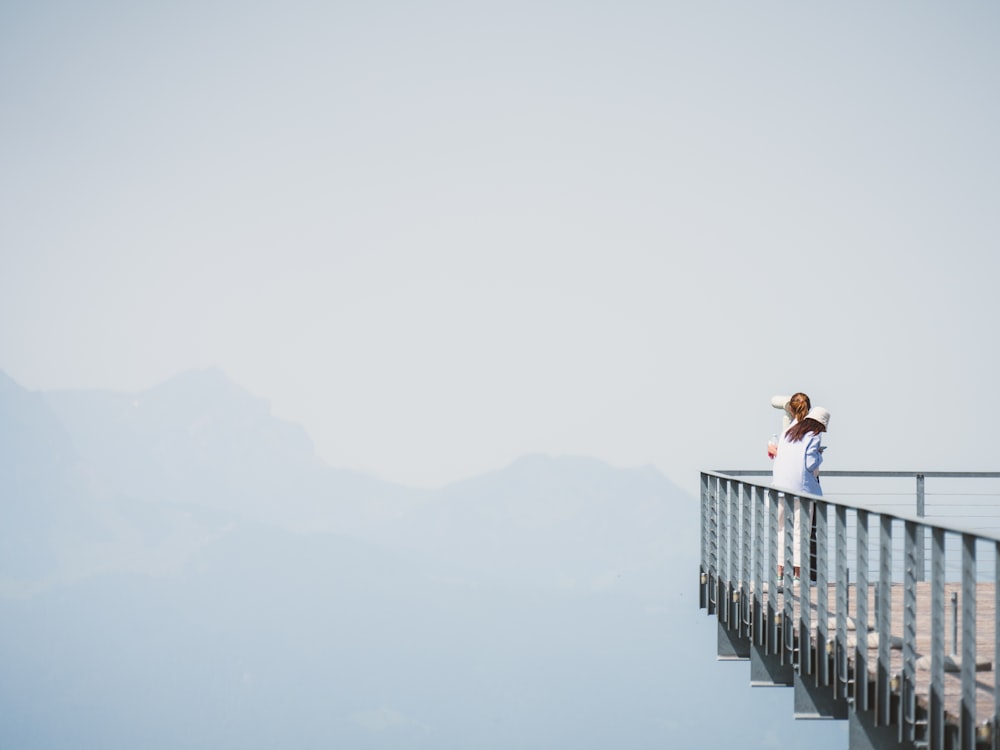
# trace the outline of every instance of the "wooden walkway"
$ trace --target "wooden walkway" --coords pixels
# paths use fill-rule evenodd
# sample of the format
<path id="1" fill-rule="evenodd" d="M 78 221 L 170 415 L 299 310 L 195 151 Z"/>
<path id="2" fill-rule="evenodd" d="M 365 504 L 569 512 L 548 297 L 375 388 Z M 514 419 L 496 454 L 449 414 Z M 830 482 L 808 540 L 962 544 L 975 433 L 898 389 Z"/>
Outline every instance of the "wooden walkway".
<path id="1" fill-rule="evenodd" d="M 995 655 L 995 637 L 996 617 L 994 587 L 993 583 L 978 583 L 976 589 L 976 724 L 991 720 L 994 716 Z M 931 583 L 917 583 L 916 630 L 917 668 L 915 674 L 915 694 L 918 707 L 928 708 L 930 690 L 931 618 Z M 959 663 L 961 652 L 961 583 L 945 583 L 945 648 L 946 662 Z M 890 652 L 890 675 L 903 672 L 903 584 L 895 583 L 891 585 L 890 628 L 893 643 Z M 947 723 L 957 723 L 960 712 L 961 692 L 961 677 L 959 671 L 950 671 L 946 668 L 944 679 L 944 708 Z M 874 681 L 877 663 L 878 640 L 875 616 L 875 583 L 868 586 L 868 656 L 869 676 Z M 849 584 L 849 626 L 846 646 L 849 656 L 849 665 L 853 669 L 856 634 L 854 624 L 857 608 L 857 589 L 855 584 Z M 836 639 L 836 616 L 835 585 L 828 585 L 828 640 Z M 954 644 L 952 605 L 952 593 L 958 594 L 958 645 Z M 801 585 L 796 583 L 791 593 L 795 622 L 799 622 Z M 818 629 L 816 614 L 817 590 L 812 586 L 812 632 L 815 645 Z M 780 612 L 784 608 L 784 595 L 778 592 L 773 606 Z M 768 593 L 765 588 L 763 595 L 766 610 Z"/>

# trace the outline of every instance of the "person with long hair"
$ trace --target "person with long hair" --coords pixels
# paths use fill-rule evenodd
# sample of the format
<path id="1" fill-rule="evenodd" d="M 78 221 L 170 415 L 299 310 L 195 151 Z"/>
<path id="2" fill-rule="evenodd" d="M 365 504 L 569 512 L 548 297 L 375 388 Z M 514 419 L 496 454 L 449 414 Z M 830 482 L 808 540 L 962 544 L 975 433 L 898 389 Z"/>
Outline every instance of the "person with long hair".
<path id="1" fill-rule="evenodd" d="M 811 403 L 808 395 L 799 391 L 790 397 L 785 409 L 789 416 L 790 420 L 790 426 L 802 421 L 808 414 L 811 408 Z"/>
<path id="2" fill-rule="evenodd" d="M 819 468 L 823 461 L 821 441 L 821 436 L 827 429 L 831 413 L 821 407 L 815 407 L 809 411 L 803 419 L 792 424 L 780 438 L 778 450 L 774 461 L 771 484 L 777 488 L 791 492 L 823 495 L 819 480 Z"/>
<path id="3" fill-rule="evenodd" d="M 782 432 L 786 431 L 791 425 L 802 420 L 807 414 L 811 407 L 810 399 L 807 394 L 799 392 L 789 397 L 775 397 L 772 401 L 772 405 L 784 409 Z M 774 459 L 778 445 L 778 434 L 773 434 L 768 443 L 768 458 Z"/>
<path id="4" fill-rule="evenodd" d="M 811 408 L 811 402 L 809 396 L 802 392 L 797 392 L 787 399 L 784 405 L 785 419 L 785 425 L 784 432 L 805 419 Z M 784 504 L 779 502 L 777 514 L 777 522 L 779 531 L 784 528 Z M 780 441 L 780 437 L 778 443 L 773 446 L 769 445 L 769 457 L 775 460 Z M 777 565 L 777 572 L 779 580 L 783 577 L 784 569 L 783 562 Z M 798 511 L 795 515 L 797 529 L 798 526 Z M 798 551 L 794 555 L 798 560 Z M 798 540 L 794 543 L 798 546 Z"/>
<path id="5" fill-rule="evenodd" d="M 826 432 L 830 417 L 830 412 L 820 406 L 809 410 L 805 416 L 791 425 L 780 438 L 772 474 L 772 486 L 785 492 L 798 495 L 804 493 L 822 496 L 822 490 L 819 480 L 819 470 L 823 460 L 823 448 L 820 444 L 822 434 Z M 793 577 L 798 579 L 800 572 L 799 558 L 800 554 L 799 530 L 800 518 L 805 515 L 797 498 L 795 504 L 795 529 L 793 537 Z M 779 577 L 783 576 L 783 565 L 779 565 Z M 810 503 L 809 514 L 811 518 L 812 512 Z"/>

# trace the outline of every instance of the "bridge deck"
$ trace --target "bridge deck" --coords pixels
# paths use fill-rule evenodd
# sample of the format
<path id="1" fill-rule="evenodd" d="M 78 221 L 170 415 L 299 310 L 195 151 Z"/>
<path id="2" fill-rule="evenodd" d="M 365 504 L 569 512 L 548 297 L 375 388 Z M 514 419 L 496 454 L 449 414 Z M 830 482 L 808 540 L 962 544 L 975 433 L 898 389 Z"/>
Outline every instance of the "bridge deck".
<path id="1" fill-rule="evenodd" d="M 976 710 L 977 724 L 994 717 L 995 626 L 996 618 L 994 587 L 993 583 L 978 583 L 976 598 Z M 929 668 L 931 649 L 931 591 L 929 583 L 917 583 L 916 634 L 917 668 L 915 674 L 915 694 L 918 705 L 926 708 L 929 700 L 931 673 Z M 891 586 L 890 633 L 895 644 L 890 651 L 890 675 L 903 671 L 903 653 L 900 645 L 903 635 L 903 585 L 896 583 Z M 958 671 L 946 671 L 944 677 L 944 710 L 949 723 L 958 721 L 961 692 L 961 678 Z M 945 654 L 958 664 L 962 650 L 961 643 L 953 644 L 951 596 L 956 592 L 961 603 L 961 584 L 945 583 L 946 618 Z M 869 675 L 874 681 L 878 646 L 875 616 L 875 583 L 868 586 L 868 654 Z M 836 617 L 835 585 L 828 585 L 828 640 L 836 638 Z M 792 601 L 795 623 L 799 622 L 802 586 L 797 582 L 789 594 Z M 816 604 L 819 591 L 812 585 L 812 632 L 815 645 L 818 631 Z M 856 633 L 852 623 L 847 633 L 849 664 L 853 670 Z M 856 584 L 849 584 L 849 616 L 853 622 L 856 614 L 857 590 Z M 783 611 L 785 594 L 778 592 L 774 604 L 777 611 Z M 769 594 L 765 588 L 763 595 L 765 610 Z M 959 606 L 959 638 L 961 638 L 961 606 Z"/>

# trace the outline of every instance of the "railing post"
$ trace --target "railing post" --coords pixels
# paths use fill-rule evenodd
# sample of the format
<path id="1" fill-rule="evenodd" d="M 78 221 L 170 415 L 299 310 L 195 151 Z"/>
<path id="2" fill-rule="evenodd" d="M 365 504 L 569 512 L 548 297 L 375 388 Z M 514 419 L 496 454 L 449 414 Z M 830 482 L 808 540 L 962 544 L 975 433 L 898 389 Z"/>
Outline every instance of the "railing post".
<path id="1" fill-rule="evenodd" d="M 976 712 L 976 661 L 977 657 L 976 634 L 976 536 L 967 533 L 962 535 L 962 589 L 961 688 L 962 696 L 960 733 L 962 750 L 975 750 Z"/>
<path id="2" fill-rule="evenodd" d="M 879 577 L 876 593 L 876 609 L 878 640 L 876 675 L 876 723 L 887 727 L 891 722 L 890 699 L 890 673 L 891 613 L 892 532 L 892 517 L 882 513 L 879 517 L 880 534 L 879 555 Z"/>
<path id="3" fill-rule="evenodd" d="M 951 611 L 952 615 L 952 638 L 951 642 L 952 646 L 950 654 L 957 663 L 960 659 L 959 613 L 959 595 L 957 591 L 952 591 L 951 598 L 952 607 Z"/>
<path id="4" fill-rule="evenodd" d="M 709 522 L 711 510 L 710 503 L 709 476 L 702 471 L 700 480 L 701 488 L 700 546 L 700 559 L 701 557 L 699 588 L 699 607 L 704 610 L 708 607 L 709 561 Z"/>
<path id="5" fill-rule="evenodd" d="M 727 481 L 729 502 L 728 535 L 728 552 L 729 565 L 727 595 L 727 601 L 730 612 L 728 623 L 730 627 L 739 629 L 741 622 L 737 592 L 740 579 L 740 497 L 740 482 L 736 480 Z"/>
<path id="6" fill-rule="evenodd" d="M 993 668 L 994 682 L 993 689 L 994 707 L 992 727 L 992 749 L 1000 748 L 1000 665 L 995 661 L 1000 658 L 1000 542 L 995 542 L 994 547 L 994 578 L 993 582 L 994 596 L 994 661 Z"/>
<path id="7" fill-rule="evenodd" d="M 868 511 L 857 509 L 856 558 L 857 563 L 856 580 L 856 640 L 854 674 L 854 708 L 856 712 L 869 710 L 868 689 L 869 682 L 868 667 L 868 602 L 869 580 L 869 560 Z"/>
<path id="8" fill-rule="evenodd" d="M 784 514 L 784 553 L 782 635 L 783 651 L 782 664 L 794 663 L 793 579 L 794 552 L 793 545 L 794 523 L 794 497 L 788 492 L 782 493 Z"/>
<path id="9" fill-rule="evenodd" d="M 757 486 L 753 488 L 754 496 L 754 528 L 753 551 L 754 568 L 753 577 L 753 612 L 752 635 L 754 642 L 757 646 L 762 646 L 765 642 L 763 630 L 763 592 L 764 572 L 763 547 L 765 510 L 767 506 L 764 501 L 765 495 L 764 488 Z"/>
<path id="10" fill-rule="evenodd" d="M 917 534 L 915 550 L 915 566 L 917 573 L 917 581 L 926 581 L 925 562 L 925 553 L 924 549 L 926 541 L 925 536 L 925 529 L 922 525 L 917 528 Z M 916 514 L 918 518 L 925 518 L 925 479 L 924 474 L 918 473 L 916 476 Z"/>
<path id="11" fill-rule="evenodd" d="M 751 565 L 751 539 L 753 527 L 752 522 L 751 488 L 741 481 L 739 485 L 742 498 L 741 529 L 740 592 L 741 611 L 740 616 L 740 635 L 744 637 L 750 637 L 751 615 L 750 582 L 752 574 Z"/>
<path id="12" fill-rule="evenodd" d="M 931 667 L 928 723 L 929 750 L 945 750 L 944 696 L 945 622 L 945 531 L 935 526 L 932 531 L 931 595 Z"/>
<path id="13" fill-rule="evenodd" d="M 909 743 L 915 742 L 916 704 L 915 684 L 916 678 L 916 641 L 917 576 L 916 561 L 917 539 L 923 535 L 918 533 L 918 524 L 908 521 L 904 523 L 904 579 L 903 602 L 903 664 L 900 696 L 899 741 Z"/>
<path id="14" fill-rule="evenodd" d="M 816 563 L 816 590 L 817 594 L 816 609 L 817 624 L 816 659 L 817 672 L 816 677 L 816 685 L 826 686 L 830 685 L 829 672 L 829 658 L 827 648 L 829 642 L 828 625 L 828 599 L 829 595 L 828 576 L 828 503 L 815 501 L 815 510 L 817 546 Z"/>
<path id="15" fill-rule="evenodd" d="M 835 699 L 847 699 L 849 686 L 847 640 L 848 595 L 849 587 L 847 560 L 847 509 L 843 506 L 837 505 L 835 511 L 835 528 L 836 558 L 835 570 L 836 582 L 836 617 L 835 660 L 834 668 L 835 676 Z"/>
<path id="16" fill-rule="evenodd" d="M 809 520 L 811 501 L 804 498 L 799 498 L 799 538 L 800 560 L 799 620 L 798 635 L 798 670 L 800 675 L 804 677 L 812 673 L 811 655 L 812 651 L 811 611 L 812 595 L 811 579 L 810 540 L 811 524 Z"/>
<path id="17" fill-rule="evenodd" d="M 767 609 L 768 630 L 766 654 L 771 655 L 778 655 L 780 650 L 778 635 L 779 631 L 777 617 L 777 593 L 778 589 L 777 570 L 779 556 L 778 549 L 778 492 L 772 488 L 768 488 L 765 492 L 767 501 L 769 531 L 768 532 L 768 568 L 767 572 L 768 586 Z"/>
<path id="18" fill-rule="evenodd" d="M 717 572 L 718 578 L 718 589 L 716 597 L 718 604 L 718 616 L 721 623 L 729 625 L 729 603 L 730 599 L 728 575 L 729 545 L 729 505 L 728 501 L 729 481 L 721 478 L 719 484 L 718 506 L 719 528 L 718 538 L 719 542 L 719 551 Z"/>
<path id="19" fill-rule="evenodd" d="M 720 480 L 716 477 L 711 477 L 709 481 L 709 508 L 708 549 L 708 578 L 707 582 L 708 594 L 708 614 L 717 614 L 718 606 L 718 573 L 719 521 L 719 504 L 718 495 Z"/>

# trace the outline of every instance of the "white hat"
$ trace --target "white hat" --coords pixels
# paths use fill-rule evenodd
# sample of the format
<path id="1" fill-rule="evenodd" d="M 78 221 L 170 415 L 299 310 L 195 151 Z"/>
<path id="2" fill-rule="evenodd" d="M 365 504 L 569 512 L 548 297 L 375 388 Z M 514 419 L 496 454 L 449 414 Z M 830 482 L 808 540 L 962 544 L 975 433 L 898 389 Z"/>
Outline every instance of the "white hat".
<path id="1" fill-rule="evenodd" d="M 821 423 L 825 428 L 828 427 L 830 419 L 830 412 L 824 408 L 820 407 L 813 407 L 808 414 L 806 418 L 815 420 Z"/>

